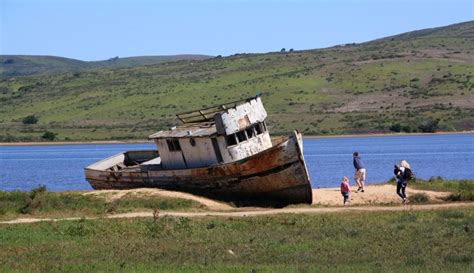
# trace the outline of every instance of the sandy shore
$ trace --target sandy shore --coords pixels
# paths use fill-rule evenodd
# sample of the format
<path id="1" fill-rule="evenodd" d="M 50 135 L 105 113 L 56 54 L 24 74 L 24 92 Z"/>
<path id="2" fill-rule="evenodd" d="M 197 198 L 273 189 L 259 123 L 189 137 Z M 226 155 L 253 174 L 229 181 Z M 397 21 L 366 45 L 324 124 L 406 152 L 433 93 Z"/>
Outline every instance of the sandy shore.
<path id="1" fill-rule="evenodd" d="M 356 187 L 351 187 L 350 201 L 350 205 L 376 205 L 399 204 L 401 203 L 401 198 L 396 193 L 396 186 L 385 184 L 380 185 L 370 185 L 366 187 L 365 192 L 355 193 Z M 332 206 L 342 206 L 343 202 L 343 199 L 339 188 L 325 188 L 321 189 L 313 189 L 313 205 Z M 408 197 L 411 195 L 418 193 L 422 193 L 426 195 L 431 203 L 444 203 L 443 198 L 447 197 L 450 193 L 448 192 L 439 192 L 411 189 L 408 185 L 406 192 Z"/>
<path id="2" fill-rule="evenodd" d="M 195 201 L 201 204 L 211 210 L 224 211 L 233 210 L 237 209 L 225 203 L 203 197 L 181 192 L 161 190 L 162 189 L 141 188 L 143 189 L 119 190 L 103 190 L 86 192 L 85 195 L 95 195 L 103 197 L 110 201 L 119 199 L 126 195 L 133 195 L 137 196 L 144 195 L 151 195 L 175 198 L 181 198 Z M 384 184 L 382 185 L 371 185 L 367 186 L 365 192 L 355 193 L 355 186 L 350 189 L 354 191 L 350 196 L 350 205 L 353 206 L 401 204 L 401 199 L 396 193 L 396 187 L 393 185 Z M 322 206 L 341 207 L 343 199 L 338 188 L 326 188 L 322 189 L 313 189 L 313 206 Z M 444 203 L 443 199 L 451 193 L 447 192 L 439 192 L 411 189 L 407 187 L 407 196 L 418 193 L 424 193 L 429 199 L 429 203 Z"/>
<path id="3" fill-rule="evenodd" d="M 93 195 L 105 198 L 108 201 L 112 201 L 117 200 L 127 195 L 137 196 L 150 195 L 161 197 L 177 198 L 190 200 L 195 201 L 201 204 L 211 210 L 215 210 L 222 211 L 235 209 L 233 207 L 225 203 L 199 196 L 193 195 L 188 193 L 173 191 L 169 191 L 160 189 L 148 188 L 138 188 L 140 189 L 122 190 L 98 190 L 90 191 L 83 194 L 86 195 Z"/>
<path id="4" fill-rule="evenodd" d="M 131 140 L 111 141 L 110 140 L 104 141 L 73 141 L 65 142 L 67 141 L 59 142 L 0 142 L 0 146 L 25 146 L 48 145 L 70 145 L 93 144 L 148 144 L 153 142 L 149 140 L 135 140 Z M 474 131 L 460 131 L 458 132 L 447 132 L 425 133 L 394 133 L 372 134 L 359 134 L 337 135 L 308 136 L 304 136 L 304 138 L 309 139 L 334 138 L 340 138 L 363 137 L 382 137 L 405 136 L 417 136 L 440 135 L 465 134 L 474 134 Z"/>

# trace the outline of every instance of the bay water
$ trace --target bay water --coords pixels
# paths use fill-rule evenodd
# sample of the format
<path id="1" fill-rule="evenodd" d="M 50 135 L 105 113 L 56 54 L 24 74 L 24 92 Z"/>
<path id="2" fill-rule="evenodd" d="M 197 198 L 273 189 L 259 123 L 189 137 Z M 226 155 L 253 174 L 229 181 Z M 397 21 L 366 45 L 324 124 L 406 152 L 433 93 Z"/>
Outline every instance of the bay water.
<path id="1" fill-rule="evenodd" d="M 408 161 L 417 177 L 425 179 L 435 176 L 440 176 L 447 179 L 474 179 L 474 134 L 440 134 L 438 135 L 387 136 L 334 137 L 322 138 L 304 138 L 304 155 L 313 188 L 338 187 L 343 176 L 353 177 L 352 153 L 358 150 L 367 170 L 367 184 L 384 183 L 393 176 L 393 165 L 404 159 Z M 92 189 L 84 178 L 84 167 L 99 160 L 127 150 L 140 150 L 155 149 L 155 144 L 93 144 L 22 146 L 0 146 L 0 190 L 9 191 L 17 190 L 28 191 L 40 185 L 45 185 L 49 191 L 86 190 Z"/>

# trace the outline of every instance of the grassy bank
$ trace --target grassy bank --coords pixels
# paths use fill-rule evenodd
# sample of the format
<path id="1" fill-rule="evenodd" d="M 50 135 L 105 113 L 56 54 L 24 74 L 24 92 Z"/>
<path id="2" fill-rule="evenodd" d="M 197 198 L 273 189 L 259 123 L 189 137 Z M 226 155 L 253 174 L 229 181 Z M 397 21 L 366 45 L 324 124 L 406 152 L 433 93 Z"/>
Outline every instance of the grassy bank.
<path id="1" fill-rule="evenodd" d="M 451 192 L 451 194 L 447 197 L 446 201 L 474 201 L 474 180 L 454 180 L 444 179 L 441 177 L 433 177 L 427 180 L 419 179 L 415 179 L 408 182 L 408 187 L 416 189 L 432 191 L 436 191 Z M 423 193 L 420 193 L 411 197 L 416 203 L 420 203 L 423 199 Z M 389 181 L 390 184 L 395 184 L 396 182 L 394 178 Z"/>
<path id="2" fill-rule="evenodd" d="M 137 211 L 157 210 L 187 210 L 206 209 L 200 203 L 190 200 L 158 196 L 153 196 L 144 194 L 137 196 L 129 194 L 117 199 L 111 200 L 99 195 L 85 195 L 80 192 L 48 192 L 45 187 L 40 187 L 29 192 L 6 192 L 0 191 L 0 220 L 14 219 L 20 217 L 39 217 L 43 218 L 50 217 L 76 217 L 99 216 L 107 214 Z"/>
<path id="3" fill-rule="evenodd" d="M 415 212 L 358 212 L 317 215 L 283 215 L 243 218 L 180 218 L 85 220 L 13 225 L 0 225 L 0 240 L 2 247 L 0 254 L 0 271 L 65 272 L 105 271 L 110 272 L 356 272 L 472 272 L 474 264 L 474 237 L 472 233 L 474 229 L 473 211 L 468 209 Z"/>

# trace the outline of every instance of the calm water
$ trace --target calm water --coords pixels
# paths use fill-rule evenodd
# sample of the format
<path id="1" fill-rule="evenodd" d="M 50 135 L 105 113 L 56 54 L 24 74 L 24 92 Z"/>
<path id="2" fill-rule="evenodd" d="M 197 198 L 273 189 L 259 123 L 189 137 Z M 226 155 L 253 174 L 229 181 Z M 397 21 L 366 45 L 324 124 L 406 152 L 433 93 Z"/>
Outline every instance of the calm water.
<path id="1" fill-rule="evenodd" d="M 461 135 L 441 135 L 337 138 L 304 139 L 304 154 L 313 187 L 335 187 L 339 185 L 341 177 L 345 175 L 352 177 L 353 173 L 352 158 L 352 151 L 359 151 L 367 169 L 367 180 L 369 184 L 385 182 L 392 177 L 393 165 L 403 159 L 408 161 L 417 176 L 426 179 L 432 176 L 440 176 L 452 179 L 474 179 L 474 134 L 465 134 Z M 89 185 L 84 178 L 83 168 L 96 161 L 126 150 L 153 149 L 154 144 L 114 144 L 98 145 L 85 144 L 81 145 L 33 146 L 0 146 L 0 190 L 29 190 L 42 184 L 52 191 L 77 190 L 91 189 Z"/>

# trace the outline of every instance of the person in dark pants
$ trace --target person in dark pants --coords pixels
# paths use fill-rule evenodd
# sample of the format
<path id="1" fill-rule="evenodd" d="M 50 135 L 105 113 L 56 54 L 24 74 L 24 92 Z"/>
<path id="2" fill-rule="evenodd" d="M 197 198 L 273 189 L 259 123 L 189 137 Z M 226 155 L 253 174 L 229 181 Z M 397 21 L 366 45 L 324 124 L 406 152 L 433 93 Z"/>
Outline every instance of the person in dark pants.
<path id="1" fill-rule="evenodd" d="M 395 167 L 394 172 L 397 179 L 397 194 L 402 198 L 402 202 L 404 205 L 407 201 L 406 189 L 408 180 L 406 178 L 405 171 L 410 168 L 410 166 L 407 161 L 403 160 L 400 162 L 400 166 L 395 165 Z"/>
<path id="2" fill-rule="evenodd" d="M 361 159 L 358 152 L 354 152 L 353 155 L 353 163 L 355 170 L 354 179 L 357 185 L 358 185 L 358 190 L 357 188 L 356 192 L 362 191 L 360 192 L 365 192 L 365 188 L 364 187 L 366 176 L 366 172 L 365 165 Z"/>

